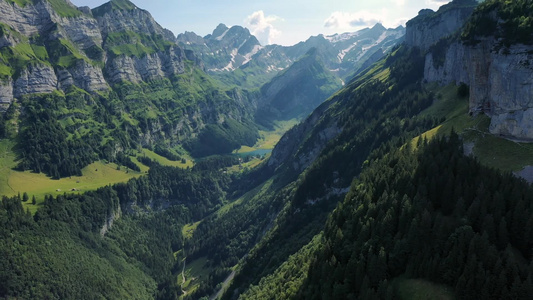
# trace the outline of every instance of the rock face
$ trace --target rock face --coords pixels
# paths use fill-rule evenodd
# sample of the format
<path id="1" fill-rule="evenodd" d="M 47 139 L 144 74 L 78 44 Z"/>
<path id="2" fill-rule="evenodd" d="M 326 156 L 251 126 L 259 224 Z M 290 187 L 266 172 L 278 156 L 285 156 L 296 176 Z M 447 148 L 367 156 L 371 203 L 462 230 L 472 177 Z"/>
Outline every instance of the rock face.
<path id="1" fill-rule="evenodd" d="M 7 106 L 14 98 L 33 93 L 48 93 L 58 89 L 64 90 L 74 85 L 89 92 L 109 90 L 110 85 L 124 81 L 136 83 L 184 73 L 185 61 L 190 60 L 200 63 L 194 54 L 179 47 L 173 34 L 159 25 L 147 11 L 138 8 L 127 0 L 114 0 L 90 11 L 87 7 L 78 9 L 68 1 L 61 4 L 61 10 L 56 9 L 46 0 L 36 0 L 21 6 L 8 0 L 0 0 L 0 24 L 3 32 L 0 36 L 0 47 L 7 47 L 17 54 L 18 48 L 29 47 L 36 51 L 30 54 L 30 60 L 21 65 L 16 59 L 7 63 L 11 75 L 3 79 L 0 101 Z M 135 53 L 127 50 L 141 48 L 144 52 Z M 34 43 L 41 47 L 38 53 L 33 47 Z M 38 42 L 33 39 L 35 35 L 41 36 Z"/>
<path id="2" fill-rule="evenodd" d="M 283 136 L 273 150 L 267 163 L 269 168 L 273 170 L 285 165 L 291 168 L 295 171 L 300 172 L 309 166 L 319 155 L 329 141 L 337 136 L 342 130 L 335 121 L 329 122 L 324 122 L 328 125 L 316 127 L 319 122 L 323 122 L 322 117 L 333 102 L 325 102 L 320 106 L 304 121 L 294 127 L 285 134 Z"/>
<path id="3" fill-rule="evenodd" d="M 533 141 L 533 46 L 517 44 L 505 48 L 499 47 L 499 41 L 492 37 L 484 37 L 475 44 L 465 44 L 455 35 L 461 27 L 460 20 L 466 21 L 465 16 L 473 11 L 465 6 L 450 7 L 450 4 L 440 9 L 437 13 L 424 12 L 418 17 L 408 23 L 406 35 L 406 43 L 424 49 L 426 53 L 424 78 L 429 82 L 437 82 L 442 85 L 453 83 L 458 84 L 462 82 L 470 85 L 470 96 L 469 105 L 471 114 L 484 113 L 491 117 L 490 132 L 494 134 L 525 141 Z"/>
<path id="4" fill-rule="evenodd" d="M 39 93 L 49 93 L 57 89 L 58 80 L 54 71 L 49 65 L 42 65 L 28 66 L 28 68 L 24 69 L 14 83 L 14 97 L 19 97 L 26 94 Z"/>
<path id="5" fill-rule="evenodd" d="M 444 37 L 451 35 L 461 28 L 472 13 L 475 7 L 475 1 L 459 1 L 455 0 L 452 3 L 442 6 L 436 13 L 429 9 L 425 9 L 420 11 L 418 16 L 408 22 L 405 37 L 406 44 L 410 46 L 416 46 L 420 48 L 424 51 Z"/>

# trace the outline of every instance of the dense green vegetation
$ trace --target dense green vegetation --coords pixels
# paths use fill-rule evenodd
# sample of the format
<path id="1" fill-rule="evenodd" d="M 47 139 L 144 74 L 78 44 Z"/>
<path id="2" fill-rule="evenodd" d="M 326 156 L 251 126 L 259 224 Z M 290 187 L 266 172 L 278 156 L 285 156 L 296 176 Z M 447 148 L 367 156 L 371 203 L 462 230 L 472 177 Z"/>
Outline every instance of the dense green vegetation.
<path id="1" fill-rule="evenodd" d="M 395 48 L 386 58 L 356 76 L 347 86 L 322 104 L 307 120 L 291 129 L 272 154 L 273 159 L 250 171 L 241 165 L 251 158 L 211 155 L 230 152 L 244 145 L 253 146 L 259 136 L 250 99 L 257 94 L 236 89 L 225 90 L 190 61 L 184 63 L 184 72 L 168 78 L 138 83 L 123 82 L 104 92 L 91 94 L 75 87 L 63 92 L 25 96 L 17 100 L 0 119 L 0 137 L 14 139 L 2 142 L 7 160 L 13 143 L 19 169 L 45 173 L 54 179 L 80 175 L 85 167 L 114 161 L 113 168 L 135 172 L 135 179 L 90 191 L 46 195 L 42 201 L 26 191 L 0 201 L 0 298 L 43 299 L 206 299 L 220 291 L 224 299 L 422 299 L 430 293 L 445 299 L 525 299 L 533 294 L 533 187 L 505 172 L 484 167 L 475 159 L 464 155 L 463 142 L 475 142 L 473 153 L 483 159 L 490 156 L 487 149 L 511 149 L 505 144 L 491 138 L 480 138 L 486 117 L 469 118 L 467 112 L 468 86 L 439 88 L 423 83 L 424 54 L 403 45 Z M 87 58 L 67 40 L 49 40 L 41 46 L 25 41 L 0 51 L 4 75 L 13 76 L 12 72 L 40 60 L 62 69 Z M 163 37 L 124 32 L 108 34 L 103 48 L 115 55 L 141 56 L 170 50 L 171 45 Z M 504 20 L 520 27 L 514 20 L 527 2 L 487 1 L 509 15 Z M 111 9 L 130 10 L 136 8 L 127 0 L 116 0 L 92 11 L 97 15 Z M 334 86 L 322 72 L 320 62 L 314 61 L 307 70 L 330 90 Z M 200 158 L 185 169 L 160 165 L 161 161 L 184 167 L 189 162 L 189 153 Z M 431 50 L 437 57 L 449 41 L 444 40 Z M 442 10 L 458 5 L 472 6 L 473 0 L 455 1 Z M 0 35 L 17 34 L 6 26 L 0 26 Z M 281 94 L 273 100 L 281 111 L 284 99 Z M 101 57 L 104 50 L 97 47 L 90 57 Z M 531 150 L 525 146 L 520 157 L 528 157 Z M 461 136 L 449 130 L 452 126 L 460 130 Z M 293 87 L 301 88 L 306 85 L 298 81 Z"/>
<path id="2" fill-rule="evenodd" d="M 493 36 L 499 40 L 506 48 L 515 43 L 529 44 L 533 44 L 533 3 L 528 0 L 515 0 L 511 1 L 499 0 L 487 0 L 480 4 L 476 9 L 472 17 L 466 25 L 461 38 L 466 42 L 472 44 L 477 43 L 480 37 Z"/>
<path id="3" fill-rule="evenodd" d="M 95 17 L 101 16 L 113 9 L 126 11 L 135 9 L 136 7 L 134 4 L 127 0 L 111 0 L 111 1 L 93 9 L 92 12 Z"/>
<path id="4" fill-rule="evenodd" d="M 206 156 L 219 153 L 228 153 L 238 148 L 242 145 L 252 146 L 258 138 L 257 126 L 252 122 L 240 123 L 232 119 L 228 119 L 223 124 L 208 124 L 204 130 L 199 135 L 196 139 L 185 145 L 189 150 L 193 156 Z"/>
<path id="5" fill-rule="evenodd" d="M 177 277 L 174 267 L 179 258 L 173 254 L 182 248 L 182 226 L 193 218 L 201 218 L 223 204 L 225 191 L 228 187 L 229 178 L 220 174 L 216 170 L 190 171 L 153 164 L 147 176 L 132 180 L 125 184 L 119 184 L 79 195 L 64 194 L 56 197 L 48 196 L 34 217 L 22 209 L 22 202 L 27 196 L 4 197 L 0 210 L 0 249 L 2 253 L 0 275 L 0 296 L 5 297 L 42 298 L 125 298 L 144 299 L 149 298 L 174 299 L 180 292 L 177 286 Z M 103 237 L 106 232 L 103 227 L 113 215 L 115 219 L 113 228 Z"/>
<path id="6" fill-rule="evenodd" d="M 328 220 L 324 235 L 326 240 L 320 254 L 316 257 L 310 271 L 309 280 L 302 288 L 301 296 L 307 299 L 343 299 L 355 297 L 364 299 L 389 298 L 395 293 L 389 283 L 393 278 L 402 275 L 412 278 L 423 278 L 454 287 L 456 295 L 461 299 L 525 299 L 533 292 L 531 282 L 532 275 L 531 250 L 533 231 L 528 229 L 533 222 L 532 214 L 533 190 L 529 185 L 509 174 L 503 174 L 481 166 L 474 159 L 464 156 L 461 142 L 456 134 L 452 133 L 449 139 L 443 138 L 434 140 L 413 154 L 408 147 L 402 151 L 391 152 L 371 165 L 353 184 L 350 192 Z"/>
<path id="7" fill-rule="evenodd" d="M 219 90 L 203 73 L 195 71 L 192 65 L 190 71 L 193 76 L 186 79 L 181 77 L 140 84 L 123 83 L 115 86 L 114 90 L 102 95 L 88 93 L 73 86 L 65 93 L 58 92 L 43 95 L 37 94 L 23 97 L 20 102 L 24 109 L 24 114 L 19 115 L 18 107 L 14 104 L 2 118 L 0 132 L 3 137 L 15 137 L 18 129 L 17 148 L 19 156 L 18 169 L 44 173 L 54 178 L 81 175 L 81 169 L 99 159 L 117 163 L 135 171 L 140 171 L 130 157 L 142 146 L 153 149 L 159 154 L 171 160 L 183 162 L 182 157 L 173 150 L 167 149 L 167 145 L 181 143 L 195 156 L 204 156 L 221 153 L 229 153 L 243 145 L 252 146 L 259 136 L 257 126 L 244 116 L 240 122 L 228 117 L 223 123 L 207 124 L 197 137 L 189 137 L 185 135 L 193 130 L 192 125 L 185 126 L 177 136 L 175 127 L 188 121 L 188 115 L 194 107 L 215 106 L 228 113 L 243 109 L 232 101 L 229 95 Z M 14 122 L 19 122 L 19 128 L 11 128 Z M 198 119 L 193 122 L 204 122 Z M 151 137 L 148 142 L 145 136 Z"/>
<path id="8" fill-rule="evenodd" d="M 147 54 L 151 54 L 156 52 L 168 50 L 173 44 L 169 41 L 165 40 L 161 35 L 152 35 L 142 34 L 130 31 L 124 32 L 114 32 L 107 35 L 104 42 L 104 47 L 110 50 L 115 56 L 123 55 L 141 57 Z"/>

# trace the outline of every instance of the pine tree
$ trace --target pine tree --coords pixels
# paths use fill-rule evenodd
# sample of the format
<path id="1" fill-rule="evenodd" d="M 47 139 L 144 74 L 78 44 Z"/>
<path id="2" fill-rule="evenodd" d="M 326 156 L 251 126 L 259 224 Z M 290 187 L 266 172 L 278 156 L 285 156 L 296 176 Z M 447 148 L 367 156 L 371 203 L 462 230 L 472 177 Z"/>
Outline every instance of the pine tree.
<path id="1" fill-rule="evenodd" d="M 29 196 L 28 196 L 27 192 L 24 192 L 22 197 L 22 201 L 25 202 L 27 202 L 29 200 Z"/>

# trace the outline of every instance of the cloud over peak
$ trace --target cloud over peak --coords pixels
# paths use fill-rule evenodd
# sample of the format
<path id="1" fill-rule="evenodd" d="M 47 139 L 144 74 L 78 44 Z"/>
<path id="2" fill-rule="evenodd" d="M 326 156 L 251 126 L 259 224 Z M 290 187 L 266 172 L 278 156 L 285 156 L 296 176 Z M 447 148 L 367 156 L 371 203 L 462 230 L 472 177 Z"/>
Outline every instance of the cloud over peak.
<path id="1" fill-rule="evenodd" d="M 361 11 L 353 13 L 347 12 L 342 12 L 338 11 L 332 13 L 324 22 L 324 27 L 328 28 L 337 29 L 350 29 L 354 28 L 361 27 L 371 26 L 377 23 L 383 23 L 383 19 L 381 16 L 365 11 Z"/>
<path id="2" fill-rule="evenodd" d="M 280 35 L 281 35 L 281 31 L 280 31 L 274 27 L 273 23 L 282 19 L 274 15 L 266 16 L 262 10 L 254 12 L 250 15 L 244 20 L 245 25 L 250 31 L 259 41 L 263 45 L 271 44 L 273 40 Z"/>

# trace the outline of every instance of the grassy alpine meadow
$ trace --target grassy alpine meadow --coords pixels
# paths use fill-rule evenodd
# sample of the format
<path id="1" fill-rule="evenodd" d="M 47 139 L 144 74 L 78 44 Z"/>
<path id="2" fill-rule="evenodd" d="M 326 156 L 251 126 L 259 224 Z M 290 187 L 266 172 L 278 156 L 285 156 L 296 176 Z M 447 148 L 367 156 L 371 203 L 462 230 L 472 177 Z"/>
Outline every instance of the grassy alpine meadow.
<path id="1" fill-rule="evenodd" d="M 445 121 L 441 124 L 425 132 L 411 140 L 411 146 L 415 148 L 419 138 L 425 138 L 429 140 L 433 138 L 449 134 L 452 129 L 459 133 L 463 138 L 464 143 L 468 146 L 479 161 L 485 165 L 491 167 L 506 171 L 518 171 L 523 169 L 524 167 L 533 165 L 533 144 L 509 140 L 492 134 L 488 130 L 490 123 L 490 118 L 485 115 L 480 115 L 473 117 L 468 114 L 468 98 L 457 96 L 457 86 L 452 84 L 444 87 L 429 87 L 436 95 L 436 99 L 434 104 L 419 115 L 424 116 L 431 116 L 439 118 L 445 117 Z"/>
<path id="2" fill-rule="evenodd" d="M 0 142 L 0 195 L 7 196 L 12 196 L 26 192 L 31 200 L 23 202 L 24 207 L 34 213 L 43 200 L 45 195 L 57 195 L 65 193 L 74 193 L 83 192 L 96 189 L 108 185 L 127 181 L 133 178 L 141 176 L 144 172 L 135 172 L 122 166 L 120 167 L 113 163 L 107 163 L 100 161 L 95 162 L 82 169 L 82 176 L 73 176 L 54 180 L 42 173 L 34 173 L 30 171 L 24 171 L 24 172 L 13 170 L 16 165 L 16 157 L 12 149 L 14 145 L 11 141 L 5 140 Z M 34 195 L 36 199 L 36 205 L 33 205 L 31 199 Z"/>
<path id="3" fill-rule="evenodd" d="M 89 165 L 82 169 L 82 176 L 74 176 L 62 178 L 58 180 L 53 179 L 42 173 L 36 173 L 29 171 L 22 172 L 12 169 L 17 165 L 16 156 L 13 150 L 15 143 L 6 139 L 0 142 L 0 195 L 7 196 L 12 196 L 26 192 L 31 200 L 28 201 L 23 203 L 24 207 L 28 209 L 33 213 L 37 210 L 45 195 L 57 195 L 65 193 L 75 193 L 88 191 L 97 189 L 104 186 L 128 181 L 133 178 L 141 176 L 150 169 L 137 161 L 136 157 L 130 157 L 140 168 L 140 172 L 133 171 L 123 166 L 119 166 L 114 163 L 109 163 L 102 161 L 97 161 Z M 143 149 L 142 154 L 154 160 L 163 165 L 184 168 L 191 167 L 194 165 L 193 160 L 187 157 L 185 163 L 178 161 L 172 161 L 147 149 Z M 34 195 L 36 199 L 36 205 L 33 205 L 31 199 Z"/>
<path id="4" fill-rule="evenodd" d="M 106 163 L 102 161 L 98 161 L 91 164 L 82 169 L 82 176 L 74 176 L 62 178 L 58 180 L 52 179 L 44 174 L 27 171 L 22 172 L 12 169 L 17 165 L 15 152 L 13 152 L 14 142 L 7 140 L 2 140 L 0 143 L 0 195 L 7 196 L 12 196 L 26 192 L 31 200 L 28 201 L 23 203 L 24 207 L 28 209 L 33 213 L 37 210 L 45 195 L 56 195 L 65 193 L 77 193 L 96 189 L 108 185 L 127 181 L 131 179 L 145 174 L 148 168 L 139 163 L 142 172 L 136 172 L 114 163 Z M 33 205 L 31 199 L 34 195 L 36 199 L 36 205 Z"/>
<path id="5" fill-rule="evenodd" d="M 268 131 L 264 130 L 260 130 L 259 133 L 260 137 L 257 141 L 255 145 L 251 147 L 243 145 L 238 149 L 233 152 L 236 153 L 243 153 L 252 152 L 256 150 L 263 149 L 273 149 L 279 141 L 285 132 L 286 132 L 295 125 L 299 123 L 299 119 L 290 119 L 292 120 L 280 121 L 276 121 L 274 126 L 274 130 Z"/>
<path id="6" fill-rule="evenodd" d="M 185 169 L 189 167 L 192 168 L 194 165 L 194 161 L 189 157 L 188 156 L 184 157 L 185 159 L 185 163 L 184 163 L 180 161 L 173 161 L 154 152 L 148 149 L 144 148 L 143 148 L 141 152 L 138 156 L 145 156 L 155 161 L 164 166 L 169 166 L 183 168 Z M 180 154 L 183 158 L 183 154 L 180 153 Z"/>

